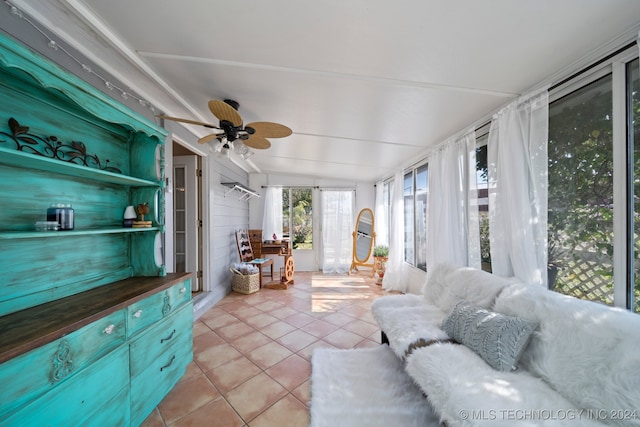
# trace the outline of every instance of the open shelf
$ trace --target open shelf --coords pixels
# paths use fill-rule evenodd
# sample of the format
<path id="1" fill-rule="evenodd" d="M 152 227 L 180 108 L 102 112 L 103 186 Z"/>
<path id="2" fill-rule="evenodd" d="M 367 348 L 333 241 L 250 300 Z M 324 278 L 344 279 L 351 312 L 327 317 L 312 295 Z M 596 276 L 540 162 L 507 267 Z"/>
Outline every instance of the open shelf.
<path id="1" fill-rule="evenodd" d="M 85 235 L 113 234 L 124 233 L 133 233 L 155 231 L 161 231 L 160 227 L 135 228 L 114 227 L 110 228 L 88 229 L 57 231 L 20 231 L 0 232 L 0 239 L 22 239 L 39 238 L 54 237 L 58 238 Z"/>
<path id="2" fill-rule="evenodd" d="M 45 171 L 103 182 L 123 185 L 144 187 L 147 186 L 158 186 L 162 184 L 152 181 L 92 168 L 67 162 L 32 154 L 22 152 L 17 150 L 0 147 L 0 164 L 34 170 Z"/>
<path id="3" fill-rule="evenodd" d="M 225 193 L 225 197 L 232 192 L 236 191 L 240 193 L 239 200 L 248 200 L 252 197 L 261 197 L 256 191 L 249 188 L 238 182 L 225 182 L 220 184 L 230 189 Z"/>

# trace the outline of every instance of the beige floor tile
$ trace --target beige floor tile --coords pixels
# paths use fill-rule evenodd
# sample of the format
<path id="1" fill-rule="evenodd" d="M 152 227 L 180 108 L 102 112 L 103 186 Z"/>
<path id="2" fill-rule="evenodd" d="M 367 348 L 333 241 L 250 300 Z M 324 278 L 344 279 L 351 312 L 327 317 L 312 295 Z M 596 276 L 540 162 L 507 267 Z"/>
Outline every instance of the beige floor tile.
<path id="1" fill-rule="evenodd" d="M 265 301 L 255 305 L 255 309 L 256 308 L 264 312 L 266 312 L 278 309 L 283 307 L 285 306 L 281 303 L 273 300 L 269 300 Z"/>
<path id="2" fill-rule="evenodd" d="M 293 353 L 285 347 L 275 342 L 270 342 L 249 352 L 246 356 L 262 369 L 266 369 L 272 366 L 291 355 Z"/>
<path id="3" fill-rule="evenodd" d="M 194 338 L 200 335 L 211 331 L 211 330 L 201 319 L 195 322 L 194 321 L 193 329 L 192 333 Z"/>
<path id="4" fill-rule="evenodd" d="M 306 406 L 299 401 L 292 395 L 287 395 L 265 411 L 259 415 L 249 423 L 249 427 L 304 427 L 308 425 L 309 421 L 309 415 Z"/>
<path id="5" fill-rule="evenodd" d="M 296 313 L 289 316 L 283 319 L 286 322 L 298 328 L 306 325 L 314 321 L 316 319 L 308 314 L 300 312 L 296 312 Z"/>
<path id="6" fill-rule="evenodd" d="M 171 425 L 171 427 L 241 427 L 245 425 L 244 421 L 240 417 L 224 398 L 220 398 L 205 405 L 177 421 L 176 423 Z"/>
<path id="7" fill-rule="evenodd" d="M 189 381 L 178 383 L 160 404 L 159 407 L 160 413 L 167 424 L 171 424 L 181 418 L 213 400 L 221 396 L 219 392 L 208 379 L 204 374 L 203 374 Z"/>
<path id="8" fill-rule="evenodd" d="M 263 328 L 260 328 L 259 331 L 263 334 L 274 340 L 296 329 L 295 327 L 283 321 L 277 321 Z"/>
<path id="9" fill-rule="evenodd" d="M 353 322 L 353 317 L 345 315 L 339 312 L 335 312 L 323 317 L 323 320 L 337 326 L 342 326 L 350 322 Z"/>
<path id="10" fill-rule="evenodd" d="M 298 313 L 298 311 L 290 307 L 286 306 L 273 310 L 270 311 L 269 314 L 281 320 L 285 319 L 285 318 L 294 314 Z"/>
<path id="11" fill-rule="evenodd" d="M 205 373 L 207 376 L 221 393 L 226 393 L 230 391 L 234 388 L 262 372 L 261 368 L 256 365 L 247 358 L 245 357 L 240 357 L 225 364 L 217 367 Z"/>
<path id="12" fill-rule="evenodd" d="M 265 372 L 288 390 L 292 391 L 310 377 L 311 373 L 311 362 L 295 354 L 268 368 Z"/>
<path id="13" fill-rule="evenodd" d="M 230 341 L 231 345 L 243 354 L 245 354 L 256 348 L 268 343 L 273 340 L 262 333 L 256 330 L 240 337 L 234 340 Z"/>
<path id="14" fill-rule="evenodd" d="M 194 354 L 194 359 L 202 371 L 205 372 L 209 371 L 232 360 L 242 357 L 242 354 L 230 345 L 225 343 L 208 349 L 202 352 Z"/>
<path id="15" fill-rule="evenodd" d="M 219 315 L 214 317 L 207 318 L 203 318 L 202 321 L 210 328 L 214 330 L 218 329 L 222 327 L 234 324 L 238 322 L 238 318 L 226 312 L 221 312 L 223 313 Z"/>
<path id="16" fill-rule="evenodd" d="M 370 323 L 360 320 L 355 320 L 341 327 L 346 330 L 354 333 L 366 338 L 377 331 L 378 327 Z"/>
<path id="17" fill-rule="evenodd" d="M 339 329 L 334 332 L 330 334 L 323 338 L 324 340 L 338 348 L 348 349 L 352 348 L 364 339 L 363 337 L 352 332 L 343 329 Z"/>
<path id="18" fill-rule="evenodd" d="M 321 320 L 315 320 L 308 324 L 301 327 L 302 330 L 318 338 L 322 338 L 337 330 L 339 327 L 328 322 Z"/>
<path id="19" fill-rule="evenodd" d="M 232 390 L 225 395 L 227 400 L 246 422 L 250 421 L 267 408 L 287 394 L 287 390 L 265 373 L 261 373 Z"/>
<path id="20" fill-rule="evenodd" d="M 209 330 L 209 332 L 193 337 L 193 349 L 194 353 L 198 353 L 203 351 L 209 348 L 217 345 L 224 344 L 225 341 L 218 335 L 214 331 Z"/>
<path id="21" fill-rule="evenodd" d="M 276 341 L 290 350 L 296 352 L 318 340 L 318 338 L 308 333 L 301 330 L 295 330 L 277 339 Z"/>
<path id="22" fill-rule="evenodd" d="M 235 311 L 233 315 L 239 319 L 244 321 L 248 318 L 249 318 L 260 314 L 264 312 L 254 307 L 251 306 L 244 308 Z"/>
<path id="23" fill-rule="evenodd" d="M 259 329 L 277 321 L 279 319 L 269 314 L 260 312 L 260 314 L 250 317 L 245 319 L 245 323 L 249 324 L 249 325 Z"/>
<path id="24" fill-rule="evenodd" d="M 311 385 L 310 378 L 296 388 L 291 392 L 298 400 L 308 406 L 310 402 L 311 394 Z"/>
<path id="25" fill-rule="evenodd" d="M 216 330 L 217 334 L 225 340 L 228 341 L 233 340 L 256 330 L 248 324 L 242 322 L 238 322 L 223 327 Z"/>
<path id="26" fill-rule="evenodd" d="M 323 340 L 319 340 L 314 343 L 297 352 L 297 354 L 301 356 L 307 360 L 311 361 L 313 351 L 317 348 L 337 348 Z"/>

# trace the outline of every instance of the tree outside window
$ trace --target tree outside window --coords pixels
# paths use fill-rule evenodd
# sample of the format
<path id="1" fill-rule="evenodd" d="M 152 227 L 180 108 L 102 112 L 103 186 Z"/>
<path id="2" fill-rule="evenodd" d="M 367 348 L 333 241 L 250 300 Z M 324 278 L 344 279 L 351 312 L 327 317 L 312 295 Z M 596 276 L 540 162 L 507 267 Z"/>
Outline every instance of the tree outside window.
<path id="1" fill-rule="evenodd" d="M 313 205 L 312 200 L 312 188 L 283 188 L 283 234 L 290 239 L 293 249 L 313 249 L 313 244 L 312 209 Z"/>

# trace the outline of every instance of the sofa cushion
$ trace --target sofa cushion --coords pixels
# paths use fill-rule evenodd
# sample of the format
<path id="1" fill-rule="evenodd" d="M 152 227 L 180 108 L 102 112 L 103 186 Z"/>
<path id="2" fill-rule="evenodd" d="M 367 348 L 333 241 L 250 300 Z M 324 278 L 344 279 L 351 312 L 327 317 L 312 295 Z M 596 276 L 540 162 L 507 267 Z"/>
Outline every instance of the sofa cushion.
<path id="1" fill-rule="evenodd" d="M 458 342 L 465 345 L 475 352 L 493 368 L 502 371 L 515 370 L 519 358 L 527 344 L 532 333 L 537 327 L 537 323 L 527 320 L 490 311 L 473 305 L 465 301 L 460 301 L 443 321 L 442 328 L 449 336 Z"/>
<path id="2" fill-rule="evenodd" d="M 381 330 L 385 332 L 389 341 L 389 346 L 397 356 L 403 359 L 410 350 L 418 343 L 449 339 L 448 335 L 439 327 L 445 315 L 439 308 L 427 303 L 422 297 L 415 295 L 394 295 L 379 298 L 373 302 L 371 308 L 373 316 Z"/>
<path id="3" fill-rule="evenodd" d="M 543 381 L 524 371 L 504 372 L 494 370 L 476 354 L 463 345 L 439 343 L 423 348 L 417 349 L 407 358 L 406 371 L 421 388 L 434 408 L 449 426 L 546 426 L 550 427 L 563 426 L 603 426 L 595 417 L 587 415 Z"/>
<path id="4" fill-rule="evenodd" d="M 570 297 L 536 286 L 513 285 L 505 289 L 496 301 L 495 310 L 509 315 L 523 317 L 540 323 L 539 329 L 534 333 L 528 346 L 521 359 L 521 366 L 542 378 L 563 395 L 581 407 L 598 411 L 616 411 L 624 415 L 625 410 L 631 416 L 618 420 L 608 419 L 606 423 L 640 427 L 640 315 L 628 311 Z"/>
<path id="5" fill-rule="evenodd" d="M 517 278 L 505 278 L 477 269 L 469 267 L 457 267 L 447 263 L 442 263 L 434 266 L 429 269 L 426 281 L 422 291 L 424 297 L 428 302 L 437 306 L 446 313 L 450 312 L 459 301 L 465 300 L 477 306 L 490 309 L 493 305 L 498 294 L 507 285 L 517 283 Z"/>

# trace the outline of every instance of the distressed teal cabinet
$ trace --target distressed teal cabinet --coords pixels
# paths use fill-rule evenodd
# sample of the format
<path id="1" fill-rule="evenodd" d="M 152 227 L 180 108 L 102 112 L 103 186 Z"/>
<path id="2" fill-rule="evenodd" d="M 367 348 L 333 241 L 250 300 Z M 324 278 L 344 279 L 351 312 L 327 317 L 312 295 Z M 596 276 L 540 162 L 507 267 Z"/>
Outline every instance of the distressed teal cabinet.
<path id="1" fill-rule="evenodd" d="M 188 274 L 166 274 L 162 251 L 162 234 L 164 230 L 164 143 L 166 131 L 8 37 L 0 34 L 0 182 L 0 272 L 0 426 L 139 425 L 175 384 L 192 358 L 192 307 Z M 36 230 L 36 222 L 46 220 L 46 210 L 52 204 L 72 205 L 74 212 L 74 230 Z M 147 204 L 149 228 L 124 228 L 121 222 L 126 205 Z"/>

